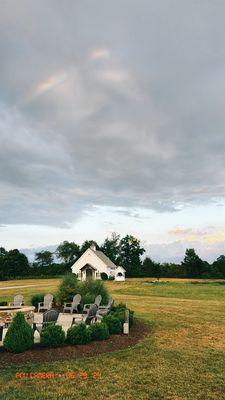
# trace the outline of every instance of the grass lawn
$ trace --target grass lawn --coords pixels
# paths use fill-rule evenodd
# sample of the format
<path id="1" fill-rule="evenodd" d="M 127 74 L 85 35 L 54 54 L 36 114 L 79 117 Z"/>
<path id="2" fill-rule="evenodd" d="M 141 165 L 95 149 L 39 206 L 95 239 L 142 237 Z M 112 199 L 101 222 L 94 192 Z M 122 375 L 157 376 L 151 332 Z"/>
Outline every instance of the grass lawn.
<path id="1" fill-rule="evenodd" d="M 193 284 L 182 281 L 169 280 L 164 284 L 151 284 L 149 279 L 129 279 L 123 283 L 107 282 L 107 286 L 116 300 L 125 302 L 135 311 L 136 315 L 148 321 L 154 328 L 152 335 L 136 346 L 116 353 L 107 354 L 92 358 L 45 364 L 0 368 L 0 399 L 8 400 L 77 399 L 105 399 L 128 400 L 151 399 L 192 400 L 225 399 L 225 286 L 213 282 L 207 285 Z M 45 283 L 49 283 L 49 286 L 44 286 L 15 289 L 0 290 L 0 301 L 6 299 L 11 301 L 14 294 L 19 293 L 24 294 L 27 304 L 32 294 L 39 292 L 55 292 L 60 279 L 41 280 L 12 281 L 0 283 L 0 287 Z M 46 380 L 30 379 L 19 379 L 14 376 L 18 371 L 27 372 L 37 372 L 52 371 L 58 376 L 53 379 Z M 77 372 L 87 371 L 87 379 L 77 377 Z M 101 372 L 101 377 L 96 379 L 91 378 L 96 371 Z M 74 378 L 68 379 L 67 372 L 74 372 Z"/>

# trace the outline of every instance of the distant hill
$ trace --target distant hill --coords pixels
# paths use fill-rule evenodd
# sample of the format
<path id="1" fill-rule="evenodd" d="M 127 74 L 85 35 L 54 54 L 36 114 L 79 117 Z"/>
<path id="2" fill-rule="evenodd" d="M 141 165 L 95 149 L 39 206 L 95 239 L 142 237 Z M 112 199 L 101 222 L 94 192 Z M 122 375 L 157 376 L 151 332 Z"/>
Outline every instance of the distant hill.
<path id="1" fill-rule="evenodd" d="M 57 246 L 58 245 L 51 245 L 43 247 L 29 248 L 24 248 L 18 249 L 27 256 L 29 261 L 32 262 L 34 261 L 36 251 L 37 252 L 45 251 L 47 250 L 53 252 L 56 250 Z"/>

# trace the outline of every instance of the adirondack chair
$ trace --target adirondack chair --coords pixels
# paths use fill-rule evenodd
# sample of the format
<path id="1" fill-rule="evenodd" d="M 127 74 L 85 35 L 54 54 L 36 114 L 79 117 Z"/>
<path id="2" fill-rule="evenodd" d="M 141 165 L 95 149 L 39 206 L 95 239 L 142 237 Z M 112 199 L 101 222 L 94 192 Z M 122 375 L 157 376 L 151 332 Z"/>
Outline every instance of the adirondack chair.
<path id="1" fill-rule="evenodd" d="M 101 316 L 105 315 L 111 311 L 113 307 L 114 303 L 114 299 L 112 298 L 110 298 L 107 305 L 105 306 L 99 306 L 98 309 L 97 314 L 99 315 L 103 315 Z"/>
<path id="2" fill-rule="evenodd" d="M 53 296 L 52 294 L 48 294 L 44 296 L 44 302 L 42 302 L 38 303 L 38 312 L 40 312 L 40 310 L 50 310 L 52 308 Z"/>
<path id="3" fill-rule="evenodd" d="M 80 294 L 76 294 L 73 298 L 73 299 L 72 303 L 64 303 L 63 312 L 64 313 L 66 311 L 70 311 L 71 315 L 75 309 L 76 312 L 78 312 L 78 307 L 80 304 L 81 300 L 81 296 Z"/>
<path id="4" fill-rule="evenodd" d="M 94 303 L 98 308 L 99 308 L 102 298 L 102 297 L 103 296 L 100 295 L 96 296 Z M 87 313 L 89 309 L 93 304 L 85 304 L 83 310 L 84 315 L 86 313 Z"/>
<path id="5" fill-rule="evenodd" d="M 42 329 L 50 324 L 54 324 L 57 322 L 59 313 L 58 311 L 54 309 L 52 309 L 45 311 L 43 314 L 43 321 L 41 322 L 34 322 L 33 325 L 33 331 L 34 333 L 36 329 L 40 334 Z"/>
<path id="6" fill-rule="evenodd" d="M 90 325 L 93 321 L 94 323 L 96 319 L 96 315 L 97 313 L 98 307 L 96 304 L 92 304 L 88 310 L 88 312 L 80 316 L 74 317 L 72 321 L 72 325 L 74 324 L 78 324 L 83 323 L 86 325 Z"/>
<path id="7" fill-rule="evenodd" d="M 9 303 L 9 306 L 20 307 L 24 304 L 24 299 L 23 295 L 17 295 L 13 297 L 15 298 L 14 299 L 12 303 Z"/>

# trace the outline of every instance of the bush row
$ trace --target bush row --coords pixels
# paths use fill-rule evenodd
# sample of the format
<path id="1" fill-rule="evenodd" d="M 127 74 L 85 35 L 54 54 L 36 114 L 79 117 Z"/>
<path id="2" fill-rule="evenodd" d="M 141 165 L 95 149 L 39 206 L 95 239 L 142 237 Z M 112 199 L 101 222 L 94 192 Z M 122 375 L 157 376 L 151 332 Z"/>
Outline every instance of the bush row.
<path id="1" fill-rule="evenodd" d="M 103 321 L 99 323 L 94 323 L 87 327 L 82 323 L 78 325 L 74 325 L 68 329 L 66 337 L 62 327 L 58 325 L 50 324 L 42 329 L 40 337 L 40 344 L 44 347 L 58 347 L 63 345 L 65 341 L 70 344 L 74 345 L 79 344 L 85 344 L 94 340 L 104 340 L 108 339 L 110 334 L 122 334 L 122 325 L 125 320 L 125 314 L 126 306 L 122 304 L 114 308 L 111 313 L 103 317 Z M 18 312 L 14 318 L 6 334 L 4 341 L 4 347 L 11 352 L 20 353 L 32 348 L 34 341 L 34 336 L 32 328 L 26 321 L 23 313 Z M 133 322 L 133 312 L 130 310 L 131 321 Z"/>

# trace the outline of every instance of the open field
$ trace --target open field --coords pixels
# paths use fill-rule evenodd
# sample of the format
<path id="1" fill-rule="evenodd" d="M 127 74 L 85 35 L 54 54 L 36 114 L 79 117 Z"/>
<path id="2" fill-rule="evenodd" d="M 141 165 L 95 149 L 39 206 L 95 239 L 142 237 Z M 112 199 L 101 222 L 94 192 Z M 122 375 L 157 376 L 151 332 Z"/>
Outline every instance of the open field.
<path id="1" fill-rule="evenodd" d="M 108 288 L 117 301 L 122 301 L 135 310 L 136 314 L 150 323 L 153 327 L 153 334 L 135 347 L 111 354 L 106 354 L 95 358 L 37 365 L 8 367 L 0 369 L 0 399 L 8 400 L 37 399 L 78 399 L 108 399 L 125 400 L 129 399 L 176 400 L 192 400 L 225 399 L 225 286 L 214 282 L 207 285 L 186 283 L 182 280 L 171 280 L 167 283 L 151 284 L 149 279 L 129 279 L 124 283 L 107 282 Z M 60 279 L 34 280 L 0 282 L 0 288 L 10 286 L 49 283 L 49 286 L 44 286 L 15 289 L 0 290 L 0 300 L 12 300 L 13 295 L 18 292 L 24 294 L 27 303 L 34 293 L 41 292 L 55 292 Z M 76 373 L 80 371 L 85 371 L 89 374 L 87 379 L 76 378 L 69 380 L 64 377 L 45 381 L 27 379 L 21 380 L 15 377 L 17 371 L 30 372 L 54 371 L 63 375 L 69 371 Z M 101 378 L 93 380 L 91 375 L 96 371 L 101 371 Z"/>

